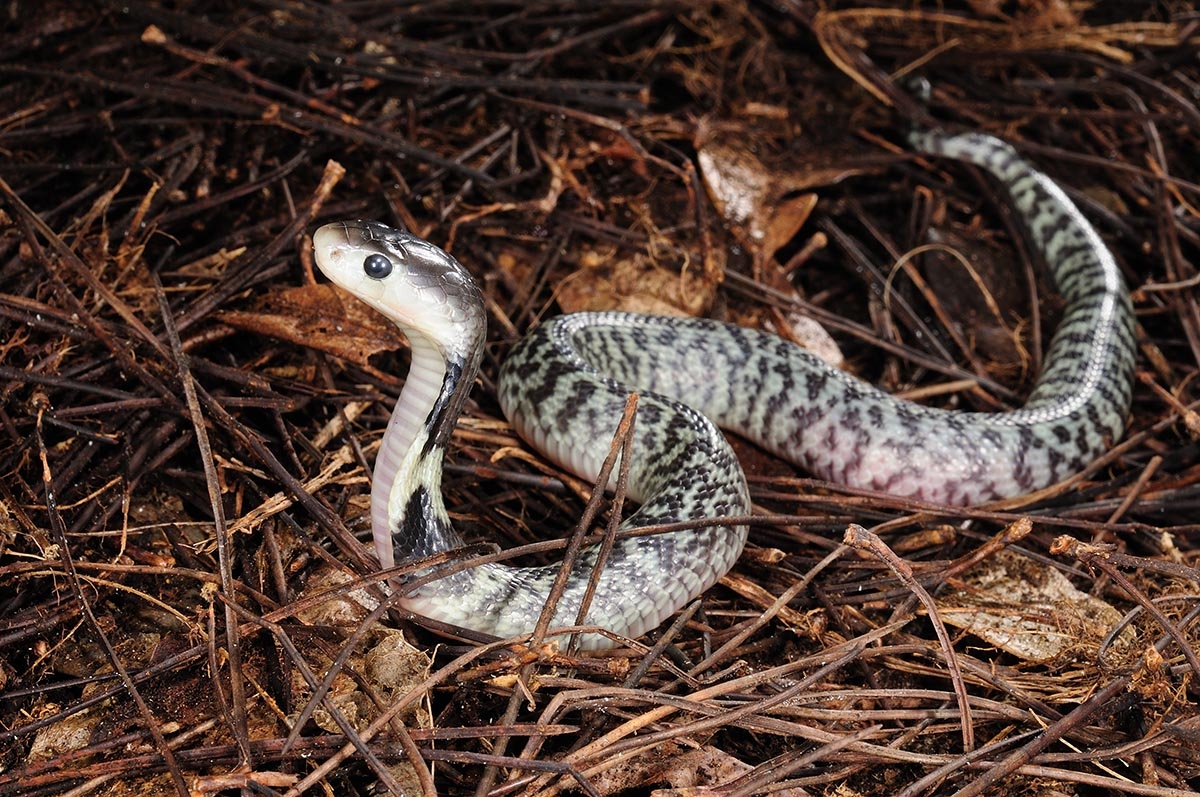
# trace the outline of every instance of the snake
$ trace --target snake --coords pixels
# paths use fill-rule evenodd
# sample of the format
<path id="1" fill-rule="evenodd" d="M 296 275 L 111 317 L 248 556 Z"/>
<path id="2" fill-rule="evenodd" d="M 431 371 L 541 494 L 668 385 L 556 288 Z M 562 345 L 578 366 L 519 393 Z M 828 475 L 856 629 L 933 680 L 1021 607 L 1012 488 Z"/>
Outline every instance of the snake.
<path id="1" fill-rule="evenodd" d="M 580 548 L 552 611 L 551 627 L 589 630 L 579 638 L 584 648 L 599 648 L 644 635 L 716 583 L 735 564 L 747 539 L 751 501 L 744 472 L 720 427 L 732 431 L 826 482 L 944 505 L 966 506 L 1019 496 L 1054 485 L 1086 468 L 1121 437 L 1130 405 L 1135 354 L 1133 306 L 1118 267 L 1103 240 L 1063 190 L 1002 140 L 980 132 L 950 133 L 931 128 L 908 135 L 913 151 L 981 166 L 1004 191 L 1065 306 L 1039 375 L 1023 406 L 1004 412 L 949 411 L 902 400 L 836 368 L 775 334 L 713 320 L 601 311 L 564 314 L 539 325 L 511 350 L 501 367 L 496 389 L 501 409 L 519 435 L 563 469 L 595 482 L 631 392 L 638 393 L 626 494 L 638 504 L 620 530 L 681 523 L 687 530 L 619 534 L 607 550 L 598 544 Z M 451 436 L 478 373 L 486 334 L 486 301 L 471 274 L 451 255 L 420 237 L 375 221 L 325 223 L 313 235 L 314 261 L 330 281 L 400 326 L 411 346 L 411 364 L 378 451 L 372 479 L 370 514 L 377 557 L 385 569 L 453 551 L 465 545 L 447 513 L 441 489 L 443 463 Z M 474 566 L 426 565 L 393 582 L 398 603 L 409 612 L 502 640 L 529 636 L 545 608 L 561 563 L 527 566 L 490 561 Z"/>

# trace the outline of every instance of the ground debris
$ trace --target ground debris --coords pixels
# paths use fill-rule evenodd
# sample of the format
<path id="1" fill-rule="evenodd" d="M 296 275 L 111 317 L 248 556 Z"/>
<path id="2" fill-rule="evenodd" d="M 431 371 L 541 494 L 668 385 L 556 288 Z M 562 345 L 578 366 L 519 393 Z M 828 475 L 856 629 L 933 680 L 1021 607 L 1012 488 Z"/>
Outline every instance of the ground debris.
<path id="1" fill-rule="evenodd" d="M 814 794 L 846 796 L 1200 793 L 1197 570 L 1200 506 L 1197 132 L 1194 13 L 1188 3 L 939 2 L 801 3 L 540 0 L 532 3 L 27 3 L 5 5 L 0 51 L 0 795 L 258 792 L 358 794 Z M 494 377 L 507 349 L 536 322 L 568 309 L 620 307 L 716 317 L 790 334 L 819 321 L 829 354 L 866 380 L 940 406 L 988 411 L 1021 403 L 1053 322 L 1054 305 L 994 186 L 967 167 L 913 156 L 902 146 L 908 126 L 930 121 L 1002 135 L 1065 187 L 1112 247 L 1134 293 L 1142 355 L 1128 435 L 1085 478 L 1034 497 L 976 509 L 949 509 L 839 490 L 742 446 L 760 517 L 738 569 L 673 624 L 632 648 L 596 655 L 465 637 L 392 611 L 368 546 L 368 469 L 407 368 L 404 339 L 314 278 L 310 234 L 321 221 L 370 217 L 406 227 L 448 248 L 483 284 L 492 322 L 482 376 L 453 442 L 446 505 L 480 550 L 531 545 L 530 560 L 555 556 L 533 543 L 578 521 L 588 489 L 527 451 L 497 411 Z M 928 107 L 909 94 L 913 75 L 931 82 Z M 1030 635 L 1059 643 L 1038 653 L 1011 644 Z M 849 524 L 864 531 L 862 550 L 839 545 Z"/>

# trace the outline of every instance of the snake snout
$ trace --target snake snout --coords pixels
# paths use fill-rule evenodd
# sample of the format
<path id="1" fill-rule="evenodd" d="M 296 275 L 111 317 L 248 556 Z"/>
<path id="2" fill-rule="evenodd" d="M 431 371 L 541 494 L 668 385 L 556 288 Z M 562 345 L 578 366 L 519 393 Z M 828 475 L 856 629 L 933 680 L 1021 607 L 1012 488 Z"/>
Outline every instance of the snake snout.
<path id="1" fill-rule="evenodd" d="M 346 252 L 354 246 L 350 236 L 350 231 L 345 223 L 324 224 L 313 235 L 314 252 L 320 266 L 324 269 L 326 265 L 340 265 L 344 259 Z"/>

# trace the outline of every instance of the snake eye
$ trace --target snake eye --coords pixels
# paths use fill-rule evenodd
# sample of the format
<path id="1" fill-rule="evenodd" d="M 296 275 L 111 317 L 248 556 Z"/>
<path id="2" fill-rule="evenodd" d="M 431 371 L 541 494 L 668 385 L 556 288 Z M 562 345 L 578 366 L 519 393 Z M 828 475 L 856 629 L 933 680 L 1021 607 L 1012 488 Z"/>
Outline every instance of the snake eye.
<path id="1" fill-rule="evenodd" d="M 364 274 L 373 279 L 382 280 L 391 274 L 393 269 L 393 265 L 391 261 L 387 256 L 377 253 L 368 255 L 364 260 L 363 265 Z"/>

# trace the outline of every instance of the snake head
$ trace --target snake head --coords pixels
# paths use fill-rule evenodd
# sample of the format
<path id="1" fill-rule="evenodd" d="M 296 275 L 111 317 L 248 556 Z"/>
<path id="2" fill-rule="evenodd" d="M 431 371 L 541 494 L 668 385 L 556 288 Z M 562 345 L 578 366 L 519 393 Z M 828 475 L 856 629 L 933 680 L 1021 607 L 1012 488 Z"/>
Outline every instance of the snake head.
<path id="1" fill-rule="evenodd" d="M 314 253 L 317 266 L 334 283 L 389 318 L 408 334 L 415 331 L 435 340 L 449 343 L 449 349 L 464 352 L 483 338 L 486 319 L 482 296 L 466 269 L 453 257 L 438 247 L 406 232 L 373 221 L 355 220 L 322 225 L 313 235 Z"/>

